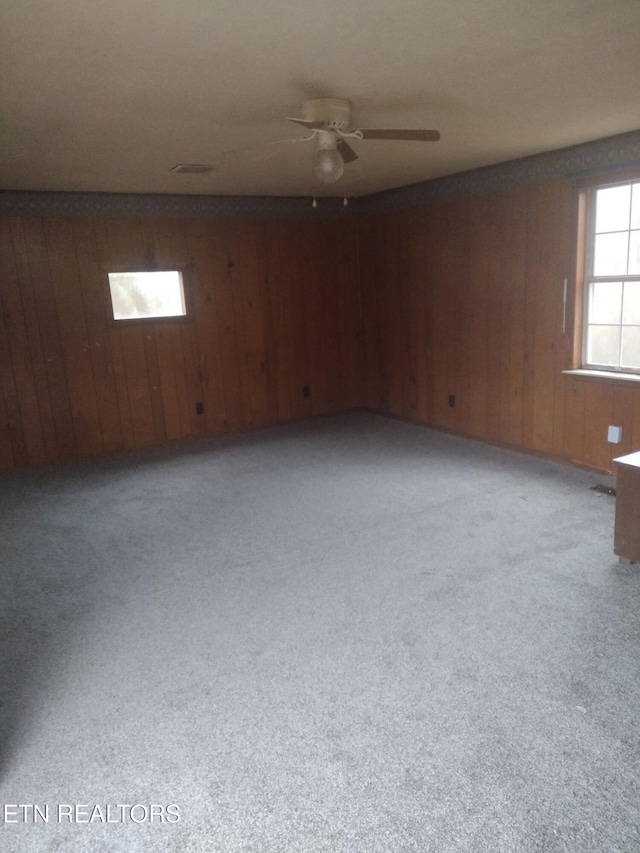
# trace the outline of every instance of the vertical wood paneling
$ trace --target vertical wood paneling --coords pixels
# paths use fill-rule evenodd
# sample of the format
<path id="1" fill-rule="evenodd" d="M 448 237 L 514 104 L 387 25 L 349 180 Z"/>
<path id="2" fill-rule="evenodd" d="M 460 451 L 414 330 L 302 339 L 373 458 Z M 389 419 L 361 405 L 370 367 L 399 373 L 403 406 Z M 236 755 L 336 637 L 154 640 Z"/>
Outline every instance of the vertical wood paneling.
<path id="1" fill-rule="evenodd" d="M 631 434 L 630 451 L 640 447 L 640 391 L 636 390 L 634 394 L 633 419 Z"/>
<path id="2" fill-rule="evenodd" d="M 313 221 L 300 222 L 300 237 L 299 244 L 302 254 L 302 279 L 299 283 L 302 293 L 302 303 L 305 316 L 314 320 L 307 328 L 308 375 L 305 385 L 309 386 L 308 411 L 315 415 L 328 411 L 328 385 L 324 366 L 326 354 L 324 350 L 325 331 L 325 320 L 323 316 L 323 304 L 324 282 L 332 273 L 327 259 L 319 265 L 316 261 L 318 249 L 324 255 L 327 249 L 326 242 L 326 235 L 323 231 L 323 222 L 318 229 Z"/>
<path id="3" fill-rule="evenodd" d="M 286 229 L 280 221 L 276 221 L 270 225 L 266 251 L 266 265 L 267 289 L 274 347 L 275 390 L 278 419 L 284 421 L 293 419 L 294 415 L 293 397 L 295 384 L 294 379 L 293 321 L 291 314 L 289 294 L 291 286 L 291 278 Z"/>
<path id="4" fill-rule="evenodd" d="M 311 392 L 315 361 L 315 353 L 313 347 L 311 334 L 315 318 L 312 308 L 309 304 L 305 242 L 309 236 L 304 223 L 293 223 L 289 225 L 291 235 L 296 234 L 290 245 L 291 268 L 292 274 L 289 280 L 289 295 L 294 328 L 294 348 L 296 369 L 293 396 L 296 419 L 308 417 L 313 413 L 313 404 L 311 396 L 303 397 L 303 389 L 308 387 Z"/>
<path id="5" fill-rule="evenodd" d="M 564 428 L 563 455 L 570 461 L 580 464 L 585 458 L 585 402 L 586 382 L 572 378 L 566 377 L 564 404 Z"/>
<path id="6" fill-rule="evenodd" d="M 21 219 L 15 218 L 11 221 L 11 230 L 23 313 L 28 341 L 39 414 L 39 420 L 35 426 L 41 430 L 45 454 L 45 461 L 57 459 L 57 441 L 47 375 L 46 362 L 40 330 L 40 323 L 30 266 L 28 248 Z"/>
<path id="7" fill-rule="evenodd" d="M 3 451 L 2 457 L 8 462 L 11 458 L 16 465 L 25 465 L 29 463 L 29 459 L 23 424 L 18 386 L 21 371 L 14 368 L 15 353 L 11 351 L 14 338 L 20 334 L 19 324 L 16 329 L 14 298 L 16 272 L 12 244 L 10 240 L 10 223 L 5 221 L 0 231 L 0 268 L 2 288 L 0 293 L 0 382 L 3 393 L 3 410 L 5 418 L 2 429 L 3 436 L 8 440 L 11 452 Z M 30 383 L 26 389 L 26 395 L 28 400 L 30 389 Z"/>
<path id="8" fill-rule="evenodd" d="M 409 304 L 409 326 L 408 330 L 409 348 L 409 367 L 412 386 L 411 417 L 418 420 L 427 420 L 429 410 L 427 388 L 428 364 L 428 355 L 426 349 L 428 316 L 427 283 L 427 275 L 428 251 L 424 234 L 410 228 L 408 232 L 410 258 L 409 279 L 407 285 Z"/>
<path id="9" fill-rule="evenodd" d="M 640 445 L 640 385 L 600 379 L 581 379 L 562 374 L 571 356 L 561 350 L 563 280 L 572 281 L 575 264 L 575 200 L 569 181 L 560 180 L 431 206 L 417 213 L 365 218 L 360 223 L 360 243 L 367 255 L 361 285 L 364 316 L 367 401 L 372 408 L 488 440 L 538 452 L 602 470 L 611 470 L 611 458 Z M 607 426 L 613 422 L 624 427 L 621 446 L 607 443 Z M 406 374 L 415 377 L 418 387 L 410 390 L 405 383 Z M 448 408 L 449 394 L 456 394 L 455 408 Z"/>
<path id="10" fill-rule="evenodd" d="M 155 431 L 151 395 L 151 387 L 147 373 L 146 357 L 144 336 L 150 334 L 150 325 L 124 324 L 117 326 L 113 324 L 113 347 L 119 351 L 118 374 L 122 373 L 126 386 L 126 399 L 132 432 L 133 447 L 139 448 L 155 444 Z M 141 268 L 144 264 L 144 246 L 141 242 L 136 220 L 108 220 L 107 225 L 108 258 L 106 270 L 112 269 Z M 63 319 L 60 326 L 64 329 L 66 325 Z"/>
<path id="11" fill-rule="evenodd" d="M 469 410 L 467 428 L 470 434 L 481 437 L 490 435 L 489 421 L 491 372 L 495 367 L 494 349 L 490 342 L 490 337 L 495 325 L 495 317 L 491 316 L 491 301 L 488 297 L 491 286 L 490 270 L 492 249 L 489 216 L 491 211 L 485 198 L 472 199 L 469 205 L 469 259 L 468 316 L 469 328 L 468 347 L 473 356 L 469 363 Z"/>
<path id="12" fill-rule="evenodd" d="M 277 423 L 355 407 L 361 399 L 360 299 L 356 224 L 329 220 L 279 221 L 151 218 L 57 218 L 5 217 L 0 220 L 0 468 L 55 462 L 81 456 L 144 447 L 184 438 Z M 188 320 L 118 324 L 112 319 L 107 273 L 111 269 L 182 268 L 189 302 Z M 204 414 L 195 413 L 198 401 L 204 404 Z"/>
<path id="13" fill-rule="evenodd" d="M 377 305 L 380 296 L 381 288 L 377 275 L 377 266 L 378 254 L 375 249 L 376 232 L 381 225 L 383 217 L 368 217 L 358 222 L 357 231 L 358 266 L 361 298 L 361 325 L 363 362 L 362 367 L 362 398 L 364 406 L 376 410 L 381 409 L 379 397 L 380 387 L 379 338 L 378 334 L 379 316 Z"/>
<path id="14" fill-rule="evenodd" d="M 91 365 L 98 404 L 99 421 L 103 448 L 109 452 L 123 447 L 123 435 L 119 409 L 117 388 L 114 373 L 110 366 L 113 361 L 109 335 L 107 294 L 104 288 L 100 294 L 95 292 L 96 282 L 102 282 L 104 273 L 102 269 L 99 244 L 93 221 L 89 219 L 73 221 L 72 226 L 78 266 L 80 293 L 86 324 Z"/>
<path id="15" fill-rule="evenodd" d="M 72 408 L 61 338 L 58 307 L 55 294 L 43 219 L 31 218 L 23 220 L 24 235 L 29 257 L 29 263 L 45 364 L 49 397 L 51 405 L 57 448 L 57 459 L 64 460 L 70 459 L 77 455 L 77 449 L 74 429 Z"/>
<path id="16" fill-rule="evenodd" d="M 249 405 L 244 365 L 241 355 L 244 344 L 244 329 L 235 319 L 232 272 L 236 262 L 235 245 L 233 239 L 233 223 L 225 221 L 217 223 L 209 228 L 209 240 L 212 276 L 211 286 L 215 288 L 215 323 L 210 330 L 217 335 L 225 413 L 224 427 L 233 430 L 242 428 L 249 420 Z"/>
<path id="17" fill-rule="evenodd" d="M 187 280 L 189 309 L 198 320 L 195 327 L 198 343 L 204 414 L 197 417 L 208 434 L 227 429 L 227 416 L 223 380 L 223 368 L 220 332 L 218 325 L 218 289 L 214 284 L 224 279 L 226 267 L 214 265 L 215 260 L 221 265 L 221 255 L 211 252 L 211 243 L 217 239 L 207 220 L 191 220 L 185 224 L 189 261 Z M 177 415 L 189 413 L 187 424 L 192 416 L 195 400 L 181 402 L 176 395 Z M 181 358 L 180 367 L 174 366 L 177 388 L 185 386 L 184 363 Z M 166 325 L 168 335 L 173 331 L 172 325 Z M 182 354 L 182 342 L 178 339 L 179 347 Z"/>
<path id="18" fill-rule="evenodd" d="M 623 425 L 622 442 L 618 445 L 609 445 L 610 461 L 617 456 L 623 455 L 631 452 L 639 447 L 640 443 L 634 444 L 633 428 L 634 422 L 634 403 L 636 395 L 633 387 L 618 386 L 612 388 L 612 400 L 611 425 Z"/>
<path id="19" fill-rule="evenodd" d="M 114 265 L 118 261 L 112 257 L 113 236 L 109 237 L 113 228 L 111 220 L 94 222 L 94 230 L 100 264 L 100 269 L 96 271 L 91 288 L 93 296 L 92 302 L 97 312 L 105 318 L 106 328 L 108 359 L 106 367 L 106 373 L 115 388 L 119 420 L 119 428 L 122 438 L 121 449 L 130 449 L 135 447 L 135 441 L 128 385 L 125 368 L 124 353 L 120 334 L 112 319 L 107 273 L 111 269 L 117 269 Z M 117 432 L 118 424 L 113 423 L 110 428 Z"/>
<path id="20" fill-rule="evenodd" d="M 562 375 L 570 357 L 559 349 L 562 315 L 562 282 L 575 265 L 573 193 L 567 181 L 554 182 L 435 205 L 416 212 L 369 217 L 358 221 L 319 220 L 111 219 L 50 219 L 6 217 L 0 221 L 0 468 L 37 464 L 298 419 L 362 405 L 473 436 L 555 456 L 608 471 L 613 457 L 640 447 L 640 386 Z M 187 321 L 121 324 L 112 321 L 106 273 L 109 269 L 171 267 L 185 270 L 190 316 Z M 609 445 L 606 433 L 611 422 L 624 427 L 621 445 Z M 204 402 L 204 415 L 196 414 L 196 402 Z"/>
<path id="21" fill-rule="evenodd" d="M 181 406 L 178 389 L 182 382 L 182 378 L 176 369 L 176 360 L 174 356 L 174 332 L 168 324 L 158 328 L 155 333 L 155 344 L 158 373 L 157 379 L 161 393 L 166 439 L 175 440 L 189 434 L 189 421 L 187 417 L 186 399 Z M 183 418 L 181 416 L 181 410 L 184 406 Z"/>
<path id="22" fill-rule="evenodd" d="M 29 290 L 28 283 L 21 274 L 15 261 L 11 224 L 7 219 L 0 227 L 0 254 L 4 260 L 2 270 L 3 294 L 3 322 L 7 343 L 5 357 L 11 365 L 13 376 L 5 378 L 12 414 L 12 432 L 21 431 L 24 444 L 20 449 L 21 456 L 30 464 L 40 464 L 47 459 L 34 365 L 37 361 L 37 353 L 33 352 L 33 321 L 29 322 L 25 308 L 29 304 L 26 298 Z"/>
<path id="23" fill-rule="evenodd" d="M 0 372 L 0 470 L 13 468 L 16 464 L 16 458 L 14 451 L 9 419 L 9 414 L 5 400 L 5 391 L 3 387 L 3 376 Z M 0 334 L 2 333 L 3 327 L 0 323 Z M 2 351 L 0 348 L 0 359 L 2 356 Z"/>
<path id="24" fill-rule="evenodd" d="M 501 219 L 496 238 L 501 246 L 499 272 L 502 277 L 503 293 L 501 320 L 500 327 L 503 331 L 500 385 L 502 389 L 500 427 L 500 439 L 509 445 L 522 446 L 524 426 L 524 365 L 522 355 L 524 350 L 525 330 L 526 246 L 527 212 L 517 192 L 512 191 L 496 200 L 500 205 Z"/>
<path id="25" fill-rule="evenodd" d="M 450 357 L 453 331 L 451 311 L 450 271 L 449 266 L 451 243 L 447 244 L 451 224 L 446 206 L 438 206 L 434 211 L 435 215 L 429 235 L 429 246 L 432 258 L 430 273 L 429 287 L 433 294 L 433 301 L 430 308 L 429 336 L 433 343 L 430 365 L 429 381 L 432 388 L 432 421 L 438 426 L 447 426 L 450 417 L 447 397 L 454 391 L 450 379 L 452 364 Z"/>
<path id="26" fill-rule="evenodd" d="M 469 254 L 469 212 L 466 202 L 457 202 L 451 211 L 451 223 L 448 250 L 450 254 L 451 274 L 450 288 L 451 296 L 450 308 L 451 316 L 450 326 L 451 332 L 450 348 L 453 373 L 450 387 L 455 396 L 455 407 L 450 407 L 447 399 L 447 412 L 450 418 L 449 424 L 456 430 L 459 424 L 467 424 L 469 417 L 469 373 L 471 358 L 469 343 L 470 326 L 469 319 L 469 283 L 470 277 Z"/>
<path id="27" fill-rule="evenodd" d="M 528 190 L 527 257 L 527 287 L 533 289 L 535 301 L 533 306 L 534 330 L 533 447 L 544 452 L 561 453 L 563 408 L 556 397 L 562 381 L 562 358 L 558 351 L 561 329 L 563 285 L 564 277 L 569 275 L 568 267 L 571 259 L 568 245 L 564 238 L 570 217 L 564 182 L 552 182 Z"/>
<path id="28" fill-rule="evenodd" d="M 425 364 L 425 378 L 426 388 L 424 393 L 427 416 L 427 422 L 436 423 L 436 386 L 435 379 L 438 374 L 436 359 L 435 338 L 434 331 L 437 327 L 437 316 L 438 306 L 437 289 L 432 286 L 438 271 L 437 242 L 437 234 L 435 225 L 439 220 L 425 212 L 419 220 L 420 232 L 417 238 L 423 243 L 424 251 L 424 259 L 421 269 L 421 280 L 417 283 L 423 295 L 425 315 L 424 335 L 419 344 L 420 357 Z"/>
<path id="29" fill-rule="evenodd" d="M 406 233 L 402 226 L 404 216 L 401 214 L 388 219 L 386 232 L 383 236 L 385 251 L 383 269 L 386 279 L 386 297 L 382 309 L 386 323 L 381 327 L 382 339 L 384 346 L 382 359 L 385 370 L 385 397 L 388 401 L 390 411 L 394 414 L 401 414 L 406 411 L 406 397 L 405 380 L 407 372 L 407 356 L 406 337 L 407 321 L 404 295 L 408 264 Z"/>
<path id="30" fill-rule="evenodd" d="M 260 312 L 263 342 L 263 353 L 261 361 L 261 380 L 266 393 L 266 419 L 260 423 L 273 424 L 278 423 L 279 419 L 277 392 L 278 385 L 275 366 L 276 354 L 275 333 L 270 295 L 270 283 L 268 274 L 267 251 L 267 245 L 271 237 L 270 222 L 255 222 L 255 229 L 257 250 L 254 265 L 257 298 Z"/>
<path id="31" fill-rule="evenodd" d="M 585 391 L 585 409 L 584 414 L 585 424 L 584 433 L 585 439 L 584 460 L 585 464 L 597 468 L 608 469 L 611 457 L 611 446 L 607 441 L 607 431 L 611 421 L 613 406 L 613 387 L 609 384 L 603 384 L 596 382 L 588 382 Z"/>
<path id="32" fill-rule="evenodd" d="M 52 283 L 59 317 L 68 318 L 68 322 L 59 325 L 65 371 L 71 406 L 77 451 L 81 456 L 102 452 L 104 448 L 98 410 L 98 404 L 91 357 L 91 350 L 86 323 L 72 221 L 67 219 L 51 219 L 44 222 L 44 229 Z"/>
<path id="33" fill-rule="evenodd" d="M 262 291 L 260 279 L 264 273 L 263 246 L 264 236 L 262 223 L 258 221 L 250 221 L 242 224 L 236 223 L 234 238 L 236 256 L 237 260 L 232 271 L 232 279 L 235 296 L 235 310 L 244 332 L 244 344 L 242 350 L 242 360 L 244 364 L 250 414 L 249 425 L 255 425 L 272 423 L 275 418 L 274 411 L 269 398 L 269 386 L 267 366 L 269 356 L 264 321 L 266 310 L 262 303 Z"/>
<path id="34" fill-rule="evenodd" d="M 319 342 L 324 356 L 321 361 L 322 382 L 323 386 L 322 413 L 340 408 L 343 394 L 342 385 L 340 326 L 338 315 L 338 250 L 340 238 L 333 225 L 333 220 L 326 219 L 321 224 L 322 237 L 318 248 L 323 252 L 326 260 L 322 268 L 318 269 L 318 265 L 314 264 L 319 273 L 316 277 L 315 284 L 317 309 L 321 320 L 321 338 Z"/>

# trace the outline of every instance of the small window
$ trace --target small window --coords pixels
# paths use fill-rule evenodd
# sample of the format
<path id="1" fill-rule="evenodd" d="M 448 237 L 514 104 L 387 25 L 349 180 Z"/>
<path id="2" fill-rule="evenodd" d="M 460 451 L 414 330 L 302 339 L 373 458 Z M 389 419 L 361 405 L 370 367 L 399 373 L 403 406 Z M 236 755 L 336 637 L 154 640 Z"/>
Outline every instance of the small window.
<path id="1" fill-rule="evenodd" d="M 187 316 L 182 275 L 180 271 L 169 270 L 167 271 L 139 272 L 132 271 L 122 272 L 112 272 L 108 273 L 114 320 L 128 320 Z"/>
<path id="2" fill-rule="evenodd" d="M 585 262 L 585 314 L 582 365 L 587 368 L 636 373 L 640 371 L 640 182 L 602 186 L 591 189 L 588 195 L 586 255 Z"/>

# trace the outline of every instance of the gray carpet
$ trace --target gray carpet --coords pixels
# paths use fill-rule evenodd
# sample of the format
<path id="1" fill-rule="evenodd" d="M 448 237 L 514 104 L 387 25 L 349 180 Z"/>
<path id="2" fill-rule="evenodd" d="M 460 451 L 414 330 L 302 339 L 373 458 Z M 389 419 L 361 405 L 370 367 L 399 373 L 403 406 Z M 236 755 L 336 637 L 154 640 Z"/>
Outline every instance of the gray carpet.
<path id="1" fill-rule="evenodd" d="M 0 560 L 2 567 L 2 738 L 0 847 L 4 853 L 39 851 L 320 853 L 535 853 L 640 852 L 640 569 L 619 564 L 612 550 L 615 500 L 589 489 L 603 477 L 373 415 L 356 414 L 164 449 L 0 476 Z"/>

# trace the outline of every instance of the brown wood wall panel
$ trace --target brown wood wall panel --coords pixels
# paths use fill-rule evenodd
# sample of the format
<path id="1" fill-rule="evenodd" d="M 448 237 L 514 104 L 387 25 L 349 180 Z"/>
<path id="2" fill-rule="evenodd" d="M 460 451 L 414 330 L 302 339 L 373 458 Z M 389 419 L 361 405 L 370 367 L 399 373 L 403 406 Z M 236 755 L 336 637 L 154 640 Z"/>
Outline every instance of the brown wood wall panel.
<path id="1" fill-rule="evenodd" d="M 614 380 L 577 378 L 561 373 L 570 366 L 570 355 L 561 350 L 563 280 L 574 278 L 576 199 L 569 181 L 556 181 L 434 205 L 417 212 L 362 218 L 359 237 L 362 257 L 362 295 L 365 375 L 363 383 L 366 405 L 375 410 L 415 420 L 463 434 L 567 460 L 610 472 L 613 458 L 640 446 L 640 385 Z M 623 426 L 623 442 L 617 446 L 607 443 L 608 424 Z M 455 395 L 455 408 L 448 406 L 449 395 Z"/>
<path id="2" fill-rule="evenodd" d="M 569 181 L 558 181 L 437 204 L 421 210 L 352 220 L 260 220 L 141 218 L 0 217 L 0 469 L 47 463 L 299 419 L 362 406 L 476 437 L 610 471 L 613 457 L 640 448 L 640 385 L 564 375 L 571 356 L 560 349 L 563 279 L 573 275 L 575 200 Z M 117 268 L 183 268 L 190 313 L 188 321 L 117 325 L 111 318 L 106 271 Z M 607 443 L 608 424 L 623 426 L 622 444 Z"/>
<path id="3" fill-rule="evenodd" d="M 634 396 L 633 417 L 633 421 L 631 433 L 631 438 L 629 442 L 626 446 L 626 452 L 631 452 L 640 447 L 640 397 L 636 392 Z M 628 436 L 628 429 L 626 434 Z"/>
<path id="4" fill-rule="evenodd" d="M 10 223 L 3 223 L 0 233 L 0 271 L 3 286 L 0 298 L 0 379 L 2 390 L 2 407 L 4 418 L 2 426 L 2 437 L 8 443 L 8 447 L 3 447 L 2 457 L 6 465 L 13 461 L 15 465 L 28 464 L 27 449 L 22 424 L 22 418 L 11 349 L 11 341 L 15 334 L 13 330 L 11 300 L 12 281 L 16 274 L 14 266 L 12 243 L 8 240 Z"/>
<path id="5" fill-rule="evenodd" d="M 36 423 L 39 431 L 41 431 L 44 445 L 41 449 L 43 456 L 39 461 L 45 461 L 56 458 L 57 450 L 57 443 L 47 377 L 46 362 L 40 331 L 40 324 L 24 229 L 19 219 L 13 219 L 11 223 L 11 232 L 15 256 L 17 277 L 16 282 L 20 291 L 22 312 L 25 323 L 25 331 L 27 336 L 39 417 Z"/>
<path id="6" fill-rule="evenodd" d="M 492 323 L 489 307 L 489 301 L 485 297 L 489 290 L 491 253 L 490 229 L 488 204 L 484 198 L 473 199 L 469 206 L 469 240 L 468 247 L 470 272 L 467 293 L 470 304 L 468 314 L 468 350 L 475 354 L 469 363 L 468 390 L 468 417 L 467 421 L 469 433 L 475 436 L 488 436 L 490 432 L 489 420 L 491 371 L 495 360 L 492 356 L 492 349 L 485 344 L 490 334 Z"/>
<path id="7" fill-rule="evenodd" d="M 123 446 L 123 435 L 115 376 L 110 366 L 112 362 L 111 343 L 109 336 L 107 305 L 106 299 L 93 299 L 94 282 L 101 278 L 100 255 L 98 245 L 98 237 L 93 221 L 89 219 L 73 221 L 73 237 L 76 249 L 82 305 L 87 328 L 88 343 L 96 395 L 99 402 L 98 409 L 102 446 L 105 451 L 113 451 Z"/>
<path id="8" fill-rule="evenodd" d="M 31 465 L 45 462 L 46 453 L 36 384 L 34 374 L 35 355 L 30 347 L 28 323 L 22 299 L 21 284 L 29 285 L 26 279 L 20 276 L 14 255 L 11 223 L 5 222 L 0 230 L 0 254 L 3 258 L 2 279 L 4 284 L 3 293 L 3 330 L 6 340 L 5 357 L 11 366 L 12 376 L 8 378 L 8 393 L 11 418 L 9 423 L 11 433 L 21 432 L 22 438 L 19 449 L 20 458 Z"/>
<path id="9" fill-rule="evenodd" d="M 237 261 L 232 270 L 232 286 L 237 297 L 236 310 L 241 317 L 244 330 L 244 344 L 241 355 L 245 366 L 245 380 L 248 393 L 250 412 L 249 425 L 262 425 L 276 422 L 277 415 L 271 403 L 268 365 L 271 355 L 269 351 L 264 319 L 268 306 L 264 305 L 260 279 L 266 272 L 264 258 L 264 241 L 263 222 L 249 222 L 234 234 Z"/>
<path id="10" fill-rule="evenodd" d="M 0 468 L 57 462 L 83 456 L 150 446 L 174 440 L 278 423 L 356 407 L 361 403 L 361 321 L 356 223 L 327 220 L 287 221 L 145 218 L 69 218 L 1 217 L 0 230 Z M 106 273 L 112 268 L 183 268 L 190 313 L 189 320 L 117 324 L 112 320 Z M 196 414 L 196 403 L 203 403 L 204 414 Z"/>
<path id="11" fill-rule="evenodd" d="M 286 241 L 290 246 L 288 253 L 290 270 L 287 289 L 289 300 L 290 320 L 291 324 L 288 330 L 283 329 L 284 333 L 290 335 L 293 352 L 293 368 L 291 392 L 292 412 L 294 418 L 304 418 L 312 415 L 311 400 L 303 395 L 303 388 L 309 385 L 312 365 L 310 355 L 309 334 L 312 317 L 307 314 L 305 289 L 303 282 L 304 257 L 301 244 L 302 235 L 298 234 L 296 238 L 292 240 L 294 227 L 297 233 L 297 226 L 292 225 L 287 231 Z"/>
<path id="12" fill-rule="evenodd" d="M 525 373 L 522 356 L 525 338 L 526 237 L 527 229 L 526 208 L 516 192 L 506 193 L 498 199 L 498 213 L 497 226 L 492 236 L 493 242 L 502 242 L 508 249 L 495 254 L 496 262 L 495 269 L 501 284 L 501 310 L 498 328 L 504 330 L 503 349 L 495 348 L 500 356 L 500 375 L 497 380 L 501 391 L 501 403 L 499 409 L 499 439 L 505 443 L 518 446 L 523 444 L 524 424 L 524 379 Z"/>
<path id="13" fill-rule="evenodd" d="M 79 455 L 85 456 L 103 452 L 104 448 L 102 438 L 96 389 L 94 379 L 88 331 L 84 308 L 72 221 L 67 219 L 49 219 L 44 222 L 45 237 L 52 283 L 59 316 L 66 319 L 59 324 L 64 366 L 72 414 L 76 447 Z"/>
<path id="14" fill-rule="evenodd" d="M 584 461 L 585 455 L 585 424 L 584 417 L 587 382 L 572 377 L 567 379 L 565 386 L 564 409 L 565 409 L 564 428 L 563 455 L 572 462 L 580 463 Z"/>
<path id="15" fill-rule="evenodd" d="M 271 322 L 274 335 L 274 355 L 276 398 L 277 405 L 280 416 L 284 421 L 292 419 L 294 410 L 292 396 L 292 390 L 294 386 L 295 367 L 292 332 L 293 324 L 290 305 L 291 279 L 286 228 L 282 223 L 276 223 L 272 233 L 272 239 L 267 243 L 266 270 Z M 275 330 L 280 330 L 280 334 L 275 334 Z M 278 287 L 274 286 L 275 281 L 279 283 Z"/>

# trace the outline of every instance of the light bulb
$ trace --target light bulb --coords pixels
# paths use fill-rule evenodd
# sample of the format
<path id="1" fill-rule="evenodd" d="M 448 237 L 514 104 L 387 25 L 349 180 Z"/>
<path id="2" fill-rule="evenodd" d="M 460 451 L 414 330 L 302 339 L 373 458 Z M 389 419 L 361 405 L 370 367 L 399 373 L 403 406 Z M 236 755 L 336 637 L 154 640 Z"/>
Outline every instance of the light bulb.
<path id="1" fill-rule="evenodd" d="M 341 156 L 335 148 L 317 149 L 314 156 L 313 169 L 315 176 L 324 183 L 332 183 L 338 180 L 342 175 L 344 171 L 344 162 Z"/>

